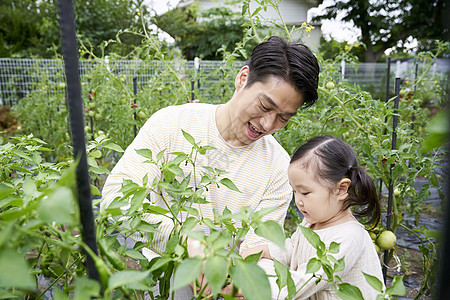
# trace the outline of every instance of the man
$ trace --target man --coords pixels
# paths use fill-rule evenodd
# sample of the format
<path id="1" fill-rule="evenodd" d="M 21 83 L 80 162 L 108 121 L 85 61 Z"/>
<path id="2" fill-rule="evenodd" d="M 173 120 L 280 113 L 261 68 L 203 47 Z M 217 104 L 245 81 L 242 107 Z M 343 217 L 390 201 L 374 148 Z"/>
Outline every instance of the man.
<path id="1" fill-rule="evenodd" d="M 317 99 L 318 76 L 319 70 L 317 59 L 306 46 L 289 42 L 279 37 L 272 37 L 255 47 L 247 64 L 240 70 L 235 79 L 235 91 L 232 97 L 226 104 L 218 105 L 200 103 L 166 107 L 157 112 L 148 120 L 108 177 L 103 190 L 103 206 L 107 206 L 116 197 L 124 179 L 130 179 L 137 183 L 142 184 L 144 176 L 148 176 L 149 187 L 154 178 L 161 176 L 158 168 L 154 164 L 144 163 L 146 159 L 136 153 L 135 149 L 150 149 L 154 155 L 165 149 L 164 156 L 165 161 L 173 159 L 172 151 L 190 153 L 192 146 L 183 136 L 182 130 L 186 131 L 202 144 L 215 147 L 204 155 L 197 156 L 196 166 L 208 166 L 226 171 L 226 176 L 237 186 L 241 193 L 222 187 L 210 186 L 206 196 L 209 203 L 200 205 L 203 217 L 213 219 L 213 208 L 222 213 L 226 206 L 231 212 L 236 213 L 243 207 L 248 206 L 255 210 L 271 207 L 278 207 L 265 216 L 262 220 L 273 220 L 283 225 L 292 192 L 287 176 L 289 157 L 287 153 L 275 139 L 272 134 L 284 127 L 300 106 L 311 106 Z M 143 219 L 150 223 L 162 222 L 159 226 L 160 232 L 154 235 L 152 242 L 155 251 L 162 252 L 174 227 L 172 220 L 162 216 L 146 214 Z M 265 242 L 250 229 L 241 246 L 241 250 Z M 145 248 L 143 254 L 150 260 L 156 253 Z M 159 197 L 153 200 L 155 205 L 166 206 Z M 192 168 L 183 164 L 182 167 L 185 174 L 192 172 Z M 196 174 L 197 182 L 201 179 L 200 174 Z M 198 226 L 198 230 L 207 230 L 207 228 Z M 146 243 L 146 237 L 140 239 Z"/>

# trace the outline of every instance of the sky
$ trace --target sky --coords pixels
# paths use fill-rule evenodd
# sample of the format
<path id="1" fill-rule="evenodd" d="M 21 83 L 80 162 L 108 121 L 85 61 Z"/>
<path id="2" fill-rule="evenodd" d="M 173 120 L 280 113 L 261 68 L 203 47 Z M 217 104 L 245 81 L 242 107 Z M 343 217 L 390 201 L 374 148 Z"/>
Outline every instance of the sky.
<path id="1" fill-rule="evenodd" d="M 360 34 L 360 31 L 349 23 L 345 23 L 338 20 L 333 21 L 322 21 L 322 33 L 325 37 L 330 36 L 336 40 L 341 42 L 346 41 L 352 43 L 356 42 L 357 39 Z M 174 8 L 181 0 L 146 0 L 145 2 L 149 7 L 154 9 L 158 15 L 159 14 L 165 12 L 170 8 Z M 319 12 L 325 7 L 334 1 L 332 0 L 326 0 L 317 8 L 313 8 L 308 12 L 310 16 L 310 14 Z"/>

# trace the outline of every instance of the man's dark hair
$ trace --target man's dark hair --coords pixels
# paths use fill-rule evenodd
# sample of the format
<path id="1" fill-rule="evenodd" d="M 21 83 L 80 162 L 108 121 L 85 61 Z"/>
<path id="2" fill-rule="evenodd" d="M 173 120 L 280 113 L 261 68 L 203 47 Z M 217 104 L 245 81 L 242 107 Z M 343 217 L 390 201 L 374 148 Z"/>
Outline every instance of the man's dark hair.
<path id="1" fill-rule="evenodd" d="M 318 97 L 317 91 L 318 85 L 319 64 L 316 58 L 306 45 L 298 43 L 294 43 L 277 36 L 272 36 L 266 41 L 259 44 L 253 49 L 252 54 L 247 63 L 249 67 L 249 76 L 246 87 L 250 87 L 253 83 L 260 82 L 265 83 L 270 76 L 276 76 L 286 81 L 304 95 L 304 101 L 303 106 L 308 107 L 315 103 Z"/>

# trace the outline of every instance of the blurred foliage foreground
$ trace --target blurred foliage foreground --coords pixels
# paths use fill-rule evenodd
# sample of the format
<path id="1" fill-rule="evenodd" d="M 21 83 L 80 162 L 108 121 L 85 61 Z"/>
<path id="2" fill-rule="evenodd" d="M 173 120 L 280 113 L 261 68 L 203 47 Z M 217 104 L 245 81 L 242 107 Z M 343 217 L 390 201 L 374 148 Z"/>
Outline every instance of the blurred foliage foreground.
<path id="1" fill-rule="evenodd" d="M 159 60 L 165 67 L 145 83 L 136 95 L 132 91 L 132 84 L 86 47 L 81 47 L 96 63 L 83 86 L 83 96 L 86 114 L 85 126 L 91 182 L 99 255 L 95 255 L 82 241 L 76 194 L 75 173 L 76 163 L 72 160 L 63 86 L 55 85 L 44 77 L 29 95 L 18 103 L 12 112 L 19 122 L 18 131 L 11 138 L 0 137 L 0 270 L 0 289 L 0 298 L 43 298 L 51 294 L 54 299 L 85 299 L 89 297 L 109 299 L 133 298 L 142 299 L 145 292 L 157 299 L 166 299 L 178 288 L 194 282 L 203 269 L 213 295 L 218 295 L 225 284 L 232 283 L 249 299 L 271 299 L 267 275 L 257 266 L 258 254 L 244 259 L 236 251 L 237 242 L 252 228 L 260 235 L 281 246 L 285 238 L 298 226 L 299 218 L 295 211 L 290 212 L 291 217 L 284 230 L 274 222 L 260 220 L 268 211 L 252 211 L 246 207 L 237 213 L 216 210 L 214 219 L 206 219 L 189 204 L 205 202 L 204 193 L 211 184 L 239 191 L 225 173 L 210 165 L 198 171 L 202 179 L 196 186 L 188 186 L 191 174 L 183 174 L 179 164 L 195 164 L 195 157 L 215 149 L 197 142 L 185 131 L 184 136 L 192 145 L 191 153 L 177 153 L 170 162 L 161 163 L 162 154 L 142 149 L 139 154 L 160 167 L 165 179 L 144 178 L 144 186 L 125 180 L 122 189 L 123 197 L 117 199 L 105 210 L 99 210 L 100 192 L 105 177 L 133 138 L 133 126 L 138 130 L 148 116 L 164 106 L 185 103 L 191 96 L 190 82 L 174 67 L 161 42 L 144 31 L 136 34 L 143 38 L 142 51 L 150 52 L 149 61 Z M 361 162 L 375 181 L 385 187 L 394 186 L 394 197 L 390 228 L 395 233 L 400 226 L 421 240 L 422 285 L 415 298 L 432 293 L 439 252 L 439 232 L 418 225 L 431 189 L 436 189 L 441 199 L 446 200 L 441 187 L 444 180 L 434 170 L 440 168 L 446 153 L 444 147 L 448 130 L 444 100 L 447 96 L 442 78 L 437 78 L 428 72 L 429 67 L 415 79 L 404 83 L 400 106 L 398 110 L 394 110 L 394 97 L 388 101 L 374 98 L 358 86 L 339 80 L 338 63 L 318 56 L 322 69 L 320 75 L 319 102 L 310 108 L 301 110 L 275 137 L 290 154 L 303 142 L 313 136 L 331 134 L 342 138 L 354 147 Z M 340 281 L 336 273 L 343 269 L 343 261 L 334 259 L 334 254 L 339 253 L 339 244 L 324 245 L 312 230 L 301 228 L 309 242 L 318 250 L 318 255 L 307 268 L 312 280 L 314 272 L 323 267 L 328 280 L 342 299 L 363 299 L 358 289 Z M 137 232 L 151 236 L 157 231 L 157 226 L 143 221 L 141 217 L 144 212 L 169 216 L 176 226 L 166 249 L 161 256 L 149 261 L 139 251 L 144 247 L 152 248 L 151 244 L 136 243 L 133 247 L 118 243 L 117 233 L 126 238 Z M 208 90 L 212 98 L 199 100 L 225 102 L 231 97 L 233 90 L 229 83 L 233 81 L 236 71 L 233 65 L 236 55 L 248 40 L 259 40 L 256 25 L 252 23 L 243 40 L 232 52 L 224 52 L 223 66 L 217 72 L 219 80 Z M 401 272 L 395 277 L 385 290 L 376 278 L 365 276 L 371 286 L 378 291 L 380 300 L 406 293 L 402 280 L 408 273 L 409 262 L 400 258 Z M 286 287 L 292 299 L 298 290 L 283 263 L 274 262 L 279 287 Z M 417 59 L 430 66 L 435 58 L 448 50 L 448 44 L 436 41 L 436 51 L 419 54 Z M 197 240 L 204 246 L 205 257 L 188 258 L 185 237 Z M 86 278 L 86 253 L 92 256 L 101 278 L 100 282 Z M 157 207 L 146 201 L 149 191 L 159 191 L 168 208 Z M 392 149 L 392 120 L 395 113 L 399 118 L 396 149 Z M 200 223 L 210 227 L 210 235 L 191 230 Z M 398 261 L 398 245 L 388 252 L 390 261 Z M 386 222 L 372 231 L 375 240 L 385 230 Z M 428 182 L 417 191 L 412 185 L 418 177 Z M 208 298 L 202 290 L 195 294 L 195 298 Z M 440 217 L 441 208 L 433 211 L 433 217 Z M 338 62 L 349 53 L 344 48 Z M 381 200 L 385 208 L 386 195 L 383 191 Z M 406 215 L 413 217 L 413 222 L 406 222 Z M 232 299 L 234 295 L 222 295 L 226 299 Z M 291 38 L 290 31 L 286 31 L 286 37 Z M 154 295 L 156 286 L 160 292 Z M 131 262 L 139 267 L 130 267 Z M 199 78 L 207 75 L 198 73 Z"/>

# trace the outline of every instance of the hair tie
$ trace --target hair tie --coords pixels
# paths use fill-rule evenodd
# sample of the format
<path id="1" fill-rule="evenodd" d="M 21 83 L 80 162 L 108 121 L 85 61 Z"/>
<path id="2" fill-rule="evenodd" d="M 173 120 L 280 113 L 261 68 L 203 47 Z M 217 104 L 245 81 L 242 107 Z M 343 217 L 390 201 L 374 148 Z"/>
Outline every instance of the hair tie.
<path id="1" fill-rule="evenodd" d="M 347 171 L 350 172 L 352 171 L 353 166 L 351 165 L 349 165 Z"/>

